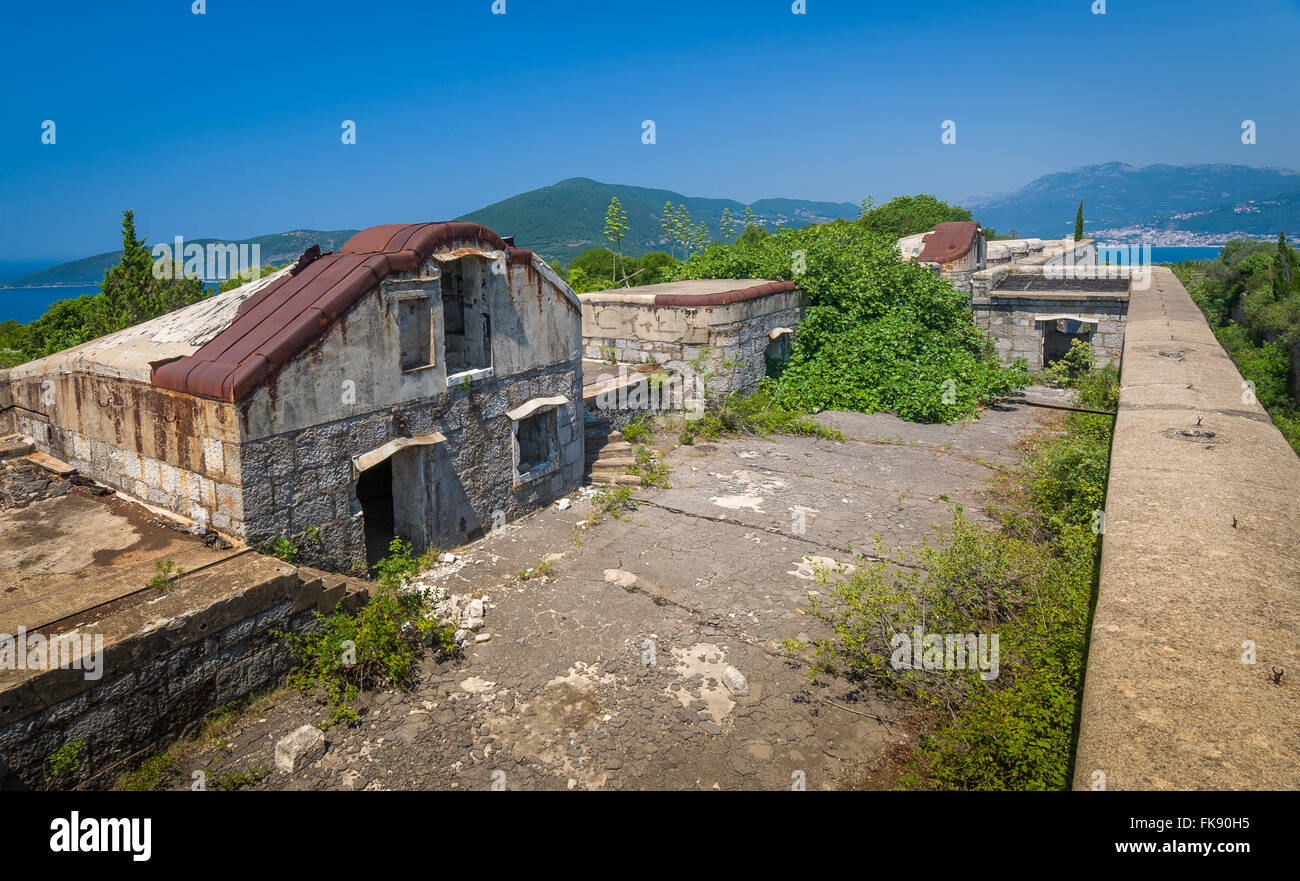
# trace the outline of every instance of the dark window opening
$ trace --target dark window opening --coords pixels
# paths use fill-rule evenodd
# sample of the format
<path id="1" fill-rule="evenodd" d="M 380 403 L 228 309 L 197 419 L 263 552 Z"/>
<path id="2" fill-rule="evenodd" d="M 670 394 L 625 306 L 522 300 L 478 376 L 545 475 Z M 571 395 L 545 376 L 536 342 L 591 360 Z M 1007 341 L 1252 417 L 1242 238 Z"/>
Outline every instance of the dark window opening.
<path id="1" fill-rule="evenodd" d="M 442 269 L 442 291 L 445 357 L 448 374 L 491 367 L 491 326 L 486 297 L 481 284 L 481 272 L 478 267 L 467 267 L 464 258 L 445 264 Z"/>
<path id="2" fill-rule="evenodd" d="M 554 461 L 558 451 L 556 410 L 551 409 L 520 419 L 517 425 L 517 436 L 519 455 L 517 470 L 521 475 L 541 465 Z"/>
<path id="3" fill-rule="evenodd" d="M 401 364 L 402 372 L 428 366 L 432 363 L 430 298 L 426 297 L 416 297 L 398 300 L 398 309 L 400 334 Z"/>
<path id="4" fill-rule="evenodd" d="M 1085 342 L 1089 342 L 1091 328 L 1084 324 L 1081 333 L 1069 333 L 1058 329 L 1055 321 L 1048 321 L 1044 327 L 1043 350 L 1043 367 L 1045 368 L 1054 364 L 1067 354 L 1073 341 L 1077 339 Z"/>
<path id="5" fill-rule="evenodd" d="M 792 354 L 792 343 L 793 335 L 787 333 L 779 336 L 768 343 L 765 350 L 765 358 L 766 376 L 773 378 L 779 378 Z"/>
<path id="6" fill-rule="evenodd" d="M 362 508 L 366 549 L 366 563 L 368 568 L 373 568 L 388 552 L 388 548 L 395 533 L 392 462 L 390 458 L 362 472 L 357 482 L 356 494 Z"/>

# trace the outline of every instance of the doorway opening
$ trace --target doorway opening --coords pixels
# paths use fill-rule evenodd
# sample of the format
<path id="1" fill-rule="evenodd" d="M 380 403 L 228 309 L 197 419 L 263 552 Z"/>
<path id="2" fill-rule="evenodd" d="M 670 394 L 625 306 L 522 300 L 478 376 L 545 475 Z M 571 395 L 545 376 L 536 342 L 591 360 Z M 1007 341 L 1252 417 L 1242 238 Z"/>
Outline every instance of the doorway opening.
<path id="1" fill-rule="evenodd" d="M 1069 352 L 1072 342 L 1078 340 L 1089 343 L 1092 335 L 1092 328 L 1089 324 L 1077 321 L 1062 321 L 1050 320 L 1043 323 L 1043 342 L 1042 367 L 1046 368 L 1058 362 Z"/>
<path id="2" fill-rule="evenodd" d="M 366 549 L 366 566 L 371 569 L 388 554 L 388 549 L 395 532 L 392 459 L 388 458 L 361 473 L 358 479 L 356 491 L 357 498 L 362 508 Z"/>

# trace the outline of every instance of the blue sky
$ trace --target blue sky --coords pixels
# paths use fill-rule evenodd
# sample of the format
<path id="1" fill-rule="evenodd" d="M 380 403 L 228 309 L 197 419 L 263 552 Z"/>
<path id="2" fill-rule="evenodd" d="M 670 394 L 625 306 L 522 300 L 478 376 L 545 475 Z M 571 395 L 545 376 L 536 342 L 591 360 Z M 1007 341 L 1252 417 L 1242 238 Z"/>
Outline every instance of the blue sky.
<path id="1" fill-rule="evenodd" d="M 121 209 L 134 208 L 139 229 L 152 241 L 205 236 L 236 238 L 297 228 L 329 229 L 450 218 L 522 191 L 578 176 L 748 201 L 777 196 L 843 201 L 924 191 L 955 200 L 981 192 L 1010 190 L 1046 173 L 1106 161 L 1300 166 L 1300 0 L 1238 0 L 1226 2 L 1107 0 L 1105 16 L 1091 14 L 1091 0 L 932 3 L 807 1 L 807 15 L 793 15 L 789 0 L 694 0 L 690 2 L 506 0 L 506 15 L 492 15 L 491 0 L 278 3 L 206 0 L 206 15 L 192 15 L 190 0 L 14 5 L 6 9 L 0 127 L 0 260 L 67 259 L 116 248 Z M 1258 124 L 1258 144 L 1240 144 L 1241 120 Z M 957 145 L 940 144 L 941 122 L 957 121 Z M 344 119 L 357 121 L 357 144 L 340 143 Z M 644 119 L 656 122 L 657 144 L 640 143 Z M 57 143 L 41 144 L 41 124 L 56 121 Z"/>

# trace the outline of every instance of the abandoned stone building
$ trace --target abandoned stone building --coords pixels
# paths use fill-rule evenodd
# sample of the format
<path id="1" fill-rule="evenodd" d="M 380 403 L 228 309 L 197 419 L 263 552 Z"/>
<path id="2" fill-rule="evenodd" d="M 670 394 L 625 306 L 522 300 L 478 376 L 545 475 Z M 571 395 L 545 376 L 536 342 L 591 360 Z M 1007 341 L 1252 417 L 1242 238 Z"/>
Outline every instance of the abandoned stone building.
<path id="1" fill-rule="evenodd" d="M 613 289 L 581 294 L 584 356 L 590 362 L 617 371 L 621 365 L 637 368 L 657 367 L 677 376 L 692 377 L 704 372 L 712 394 L 752 391 L 769 371 L 790 358 L 793 333 L 806 308 L 807 298 L 794 282 L 759 279 L 722 279 L 718 280 L 688 280 L 630 288 Z"/>
<path id="2" fill-rule="evenodd" d="M 1097 266 L 1097 246 L 1093 239 L 1042 240 L 1038 238 L 985 241 L 983 231 L 977 222 L 939 223 L 934 230 L 899 239 L 898 246 L 903 258 L 931 264 L 939 275 L 970 296 L 975 323 L 989 334 L 1000 357 L 1009 362 L 1022 357 L 1033 371 L 1049 366 L 1062 357 L 1075 339 L 1090 343 L 1099 364 L 1118 364 L 1130 289 L 1135 278 L 1139 284 L 1143 274 L 1119 268 Z"/>
<path id="3" fill-rule="evenodd" d="M 252 544 L 286 536 L 302 549 L 304 559 L 341 571 L 376 562 L 396 534 L 421 549 L 456 545 L 569 492 L 580 481 L 583 467 L 581 305 L 543 260 L 477 223 L 382 225 L 358 233 L 337 253 L 307 252 L 294 266 L 178 311 L 11 370 L 8 382 L 16 430 L 33 438 L 39 450 L 68 462 L 83 474 L 206 528 Z"/>
<path id="4" fill-rule="evenodd" d="M 1011 263 L 981 271 L 973 276 L 971 301 L 975 323 L 989 334 L 1000 357 L 1008 362 L 1022 357 L 1032 371 L 1042 369 L 1058 361 L 1076 340 L 1089 343 L 1099 365 L 1110 364 L 1118 366 L 1122 352 L 1130 292 L 1150 283 L 1149 270 L 1083 265 L 1072 267 Z"/>

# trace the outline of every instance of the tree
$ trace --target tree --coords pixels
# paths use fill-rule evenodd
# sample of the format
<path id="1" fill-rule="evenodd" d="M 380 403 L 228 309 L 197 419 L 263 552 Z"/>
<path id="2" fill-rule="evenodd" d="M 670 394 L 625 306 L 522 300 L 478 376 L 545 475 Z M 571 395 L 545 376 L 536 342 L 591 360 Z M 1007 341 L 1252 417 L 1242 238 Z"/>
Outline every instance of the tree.
<path id="1" fill-rule="evenodd" d="M 683 247 L 684 257 L 688 255 L 691 241 L 692 231 L 691 218 L 684 204 L 679 204 L 674 215 L 674 234 Z"/>
<path id="2" fill-rule="evenodd" d="M 736 225 L 736 221 L 729 207 L 724 208 L 720 222 L 720 233 L 724 242 L 728 242 L 732 239 Z"/>
<path id="3" fill-rule="evenodd" d="M 152 258 L 144 240 L 136 237 L 133 210 L 124 210 L 121 224 L 123 247 L 121 262 L 107 271 L 100 286 L 101 292 L 95 299 L 95 305 L 88 329 L 92 338 L 138 323 L 145 312 L 149 311 L 147 302 L 153 285 Z"/>
<path id="4" fill-rule="evenodd" d="M 118 264 L 107 271 L 87 315 L 86 338 L 91 339 L 131 326 L 199 301 L 205 296 L 201 279 L 181 277 L 182 255 L 173 255 L 175 266 L 163 278 L 155 277 L 153 257 L 144 240 L 136 236 L 133 211 L 125 210 L 122 219 L 123 256 Z"/>
<path id="5" fill-rule="evenodd" d="M 933 229 L 938 223 L 947 222 L 972 221 L 973 217 L 970 211 L 941 201 L 929 194 L 911 196 L 899 196 L 882 205 L 870 208 L 857 222 L 867 230 L 893 240 Z"/>
<path id="6" fill-rule="evenodd" d="M 666 240 L 670 248 L 670 256 L 675 257 L 676 227 L 676 213 L 670 201 L 666 201 L 661 218 L 661 227 L 664 232 Z"/>
<path id="7" fill-rule="evenodd" d="M 1285 238 L 1285 233 L 1283 229 L 1279 235 L 1273 270 L 1272 285 L 1274 299 L 1279 301 L 1285 299 L 1290 292 L 1292 277 L 1289 255 L 1290 249 Z"/>
<path id="8" fill-rule="evenodd" d="M 1074 238 L 1075 242 L 1080 241 L 1085 237 L 1084 230 L 1083 201 L 1081 200 L 1078 207 L 1076 216 Z"/>
<path id="9" fill-rule="evenodd" d="M 859 221 L 864 219 L 872 210 L 874 206 L 874 199 L 869 193 L 859 204 L 857 218 Z"/>
<path id="10" fill-rule="evenodd" d="M 627 216 L 620 203 L 618 197 L 613 196 L 605 217 L 604 235 L 615 247 L 612 276 L 616 281 L 618 276 L 618 261 L 621 254 L 621 241 L 628 230 Z"/>

